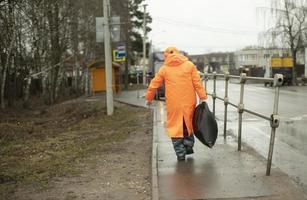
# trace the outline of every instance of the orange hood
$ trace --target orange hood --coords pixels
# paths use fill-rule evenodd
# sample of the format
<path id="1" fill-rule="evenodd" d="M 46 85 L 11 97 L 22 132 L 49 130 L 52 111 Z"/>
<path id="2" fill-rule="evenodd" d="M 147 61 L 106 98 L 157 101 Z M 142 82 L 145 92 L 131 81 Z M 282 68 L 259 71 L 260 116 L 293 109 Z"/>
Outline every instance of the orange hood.
<path id="1" fill-rule="evenodd" d="M 164 51 L 164 55 L 165 59 L 164 64 L 170 66 L 177 66 L 185 62 L 186 61 L 188 61 L 188 58 L 182 55 L 176 47 L 169 47 Z"/>

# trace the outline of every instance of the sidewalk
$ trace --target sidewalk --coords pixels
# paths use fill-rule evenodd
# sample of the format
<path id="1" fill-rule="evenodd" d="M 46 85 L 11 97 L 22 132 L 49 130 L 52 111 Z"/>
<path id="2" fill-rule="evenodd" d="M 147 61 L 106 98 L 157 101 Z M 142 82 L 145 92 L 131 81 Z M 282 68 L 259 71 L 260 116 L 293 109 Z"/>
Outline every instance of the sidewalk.
<path id="1" fill-rule="evenodd" d="M 153 199 L 160 199 L 164 200 L 177 199 L 267 199 L 298 200 L 307 199 L 305 195 L 286 174 L 273 166 L 271 170 L 271 176 L 266 176 L 266 159 L 261 156 L 251 148 L 245 147 L 243 151 L 238 153 L 235 138 L 229 137 L 224 141 L 223 137 L 219 136 L 213 149 L 209 149 L 196 140 L 194 151 L 195 153 L 187 158 L 185 162 L 178 162 L 175 155 L 170 139 L 165 132 L 165 124 L 166 114 L 163 102 L 157 102 L 153 109 L 154 110 L 153 145 L 153 155 L 152 159 L 153 173 L 152 181 L 153 191 Z M 136 91 L 132 92 L 123 92 L 116 100 L 136 106 L 144 106 L 144 99 L 136 97 Z M 222 126 L 218 128 L 222 131 Z M 144 91 L 139 93 L 143 95 Z"/>
<path id="2" fill-rule="evenodd" d="M 127 104 L 134 106 L 143 107 L 145 107 L 145 102 L 144 95 L 146 90 L 136 90 L 134 91 L 124 91 L 117 95 L 115 95 L 114 99 L 119 102 Z"/>

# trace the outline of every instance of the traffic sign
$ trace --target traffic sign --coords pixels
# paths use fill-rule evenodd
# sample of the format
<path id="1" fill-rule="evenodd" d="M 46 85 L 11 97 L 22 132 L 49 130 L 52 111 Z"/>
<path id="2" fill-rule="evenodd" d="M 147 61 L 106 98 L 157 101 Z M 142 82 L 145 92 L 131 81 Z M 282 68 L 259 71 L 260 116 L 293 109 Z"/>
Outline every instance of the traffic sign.
<path id="1" fill-rule="evenodd" d="M 113 16 L 112 18 L 111 16 L 110 31 L 112 42 L 119 42 L 120 40 L 120 17 L 116 16 Z M 104 42 L 104 23 L 105 25 L 104 17 L 96 17 L 96 41 L 97 43 L 101 43 Z"/>
<path id="2" fill-rule="evenodd" d="M 123 50 L 115 49 L 117 50 L 113 50 L 113 61 L 116 62 L 124 62 L 126 59 L 126 52 L 123 48 Z"/>

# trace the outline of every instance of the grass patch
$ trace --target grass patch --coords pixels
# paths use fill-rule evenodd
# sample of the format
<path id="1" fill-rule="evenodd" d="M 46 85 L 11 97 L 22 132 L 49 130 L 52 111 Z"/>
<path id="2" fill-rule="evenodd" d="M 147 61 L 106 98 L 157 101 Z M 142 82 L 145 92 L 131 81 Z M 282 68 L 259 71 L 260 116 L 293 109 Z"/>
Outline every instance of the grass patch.
<path id="1" fill-rule="evenodd" d="M 82 162 L 90 161 L 93 166 L 95 163 L 91 157 L 105 151 L 111 145 L 115 145 L 123 141 L 134 132 L 135 128 L 140 126 L 144 117 L 148 111 L 140 108 L 136 108 L 121 106 L 115 109 L 114 115 L 109 117 L 105 115 L 105 109 L 104 102 L 83 102 L 70 105 L 58 105 L 51 108 L 43 115 L 38 117 L 30 115 L 28 118 L 17 118 L 8 122 L 0 121 L 0 127 L 9 127 L 0 130 L 0 189 L 1 199 L 7 199 L 14 191 L 18 186 L 29 186 L 39 190 L 43 190 L 49 187 L 50 181 L 54 178 L 76 176 L 83 172 Z M 73 195 L 68 194 L 64 199 L 73 199 Z M 18 123 L 18 128 L 12 129 Z"/>

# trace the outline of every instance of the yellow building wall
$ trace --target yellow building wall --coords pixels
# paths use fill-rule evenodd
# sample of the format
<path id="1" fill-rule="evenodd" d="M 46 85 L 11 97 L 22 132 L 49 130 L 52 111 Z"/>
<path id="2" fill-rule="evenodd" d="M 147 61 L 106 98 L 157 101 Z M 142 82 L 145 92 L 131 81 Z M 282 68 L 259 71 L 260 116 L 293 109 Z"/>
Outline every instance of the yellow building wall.
<path id="1" fill-rule="evenodd" d="M 282 58 L 271 58 L 271 67 L 282 67 Z"/>
<path id="2" fill-rule="evenodd" d="M 284 57 L 286 58 L 271 58 L 271 67 L 292 67 L 294 66 L 293 62 L 293 58 L 289 57 Z"/>
<path id="3" fill-rule="evenodd" d="M 293 67 L 294 65 L 293 59 L 291 58 L 283 58 L 283 67 Z"/>
<path id="4" fill-rule="evenodd" d="M 93 68 L 92 70 L 91 68 L 92 78 L 92 89 L 94 93 L 97 92 L 106 91 L 106 81 L 105 72 L 105 68 Z M 113 67 L 112 72 L 112 85 L 113 91 L 117 91 L 114 89 L 116 88 L 115 85 L 116 81 L 115 70 Z"/>

